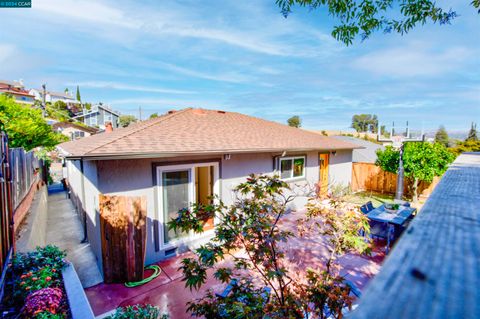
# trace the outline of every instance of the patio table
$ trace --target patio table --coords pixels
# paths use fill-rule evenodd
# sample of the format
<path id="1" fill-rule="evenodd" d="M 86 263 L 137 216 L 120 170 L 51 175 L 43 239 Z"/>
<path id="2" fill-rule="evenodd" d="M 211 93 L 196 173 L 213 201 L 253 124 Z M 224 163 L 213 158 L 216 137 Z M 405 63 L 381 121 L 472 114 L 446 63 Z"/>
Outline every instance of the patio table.
<path id="1" fill-rule="evenodd" d="M 416 209 L 411 207 L 400 206 L 396 213 L 388 213 L 384 205 L 382 205 L 369 212 L 366 216 L 370 219 L 374 221 L 385 223 L 389 225 L 389 233 L 387 237 L 387 253 L 390 247 L 391 236 L 394 232 L 396 226 L 403 226 L 410 217 L 415 213 Z"/>

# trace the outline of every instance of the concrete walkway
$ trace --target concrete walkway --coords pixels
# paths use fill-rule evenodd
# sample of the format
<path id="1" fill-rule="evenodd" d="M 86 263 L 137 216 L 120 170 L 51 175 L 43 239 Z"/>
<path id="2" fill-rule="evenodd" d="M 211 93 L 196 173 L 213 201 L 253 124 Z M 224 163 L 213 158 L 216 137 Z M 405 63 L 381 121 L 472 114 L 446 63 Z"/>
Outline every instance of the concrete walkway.
<path id="1" fill-rule="evenodd" d="M 102 282 L 103 280 L 97 265 L 96 260 L 89 243 L 81 243 L 83 236 L 83 228 L 80 220 L 71 201 L 67 198 L 66 193 L 63 189 L 61 184 L 54 184 L 49 186 L 47 230 L 46 239 L 46 243 L 55 245 L 67 251 L 67 259 L 72 262 L 77 272 L 81 282 L 84 288 L 90 287 Z"/>

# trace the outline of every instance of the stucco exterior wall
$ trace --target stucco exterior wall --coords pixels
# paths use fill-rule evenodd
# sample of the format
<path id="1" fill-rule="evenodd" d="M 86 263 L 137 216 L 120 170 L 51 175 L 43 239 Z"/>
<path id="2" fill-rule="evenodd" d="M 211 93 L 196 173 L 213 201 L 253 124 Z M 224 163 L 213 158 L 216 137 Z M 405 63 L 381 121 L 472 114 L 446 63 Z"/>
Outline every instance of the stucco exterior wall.
<path id="1" fill-rule="evenodd" d="M 234 199 L 232 190 L 235 186 L 244 181 L 250 173 L 262 174 L 273 174 L 275 169 L 275 158 L 281 155 L 277 153 L 260 153 L 258 154 L 232 154 L 228 160 L 220 156 L 203 156 L 147 159 L 86 161 L 84 163 L 85 180 L 84 184 L 86 196 L 84 205 L 89 219 L 89 224 L 87 228 L 89 239 L 97 257 L 101 269 L 101 253 L 98 205 L 98 197 L 100 193 L 110 195 L 145 196 L 147 200 L 147 224 L 146 265 L 167 257 L 158 245 L 162 218 L 158 201 L 158 191 L 155 165 L 165 165 L 179 162 L 186 163 L 196 161 L 216 161 L 220 163 L 219 168 L 220 198 L 227 204 L 231 204 Z M 289 183 L 293 191 L 298 195 L 289 207 L 294 210 L 302 208 L 306 202 L 308 193 L 315 190 L 315 184 L 319 181 L 318 152 L 306 152 L 302 153 L 287 154 L 287 156 L 306 155 L 306 171 L 305 178 L 293 181 Z M 338 151 L 336 156 L 331 155 L 329 177 L 330 182 L 349 184 L 351 180 L 351 151 Z M 81 184 L 78 178 L 80 165 L 68 160 L 67 167 L 71 186 L 75 191 L 81 189 Z M 82 195 L 78 191 L 78 197 Z"/>
<path id="2" fill-rule="evenodd" d="M 84 173 L 82 177 L 80 160 L 75 160 L 73 161 L 66 161 L 66 170 L 67 174 L 66 178 L 69 184 L 70 192 L 70 197 L 76 208 L 78 213 L 78 217 L 82 222 L 85 215 L 87 219 L 87 237 L 97 259 L 100 271 L 103 272 L 102 263 L 102 258 L 101 243 L 99 223 L 99 208 L 98 203 L 99 197 L 97 167 L 97 161 L 83 161 L 83 169 Z M 82 182 L 83 184 L 83 191 L 82 188 Z"/>
<path id="3" fill-rule="evenodd" d="M 75 132 L 82 132 L 84 133 L 84 137 L 87 137 L 91 135 L 92 134 L 88 132 L 77 128 L 71 127 L 65 127 L 61 132 L 61 133 L 69 138 L 71 138 L 73 133 L 74 136 Z"/>
<path id="4" fill-rule="evenodd" d="M 335 155 L 331 154 L 330 156 L 329 175 L 329 188 L 331 189 L 332 187 L 339 186 L 345 187 L 350 186 L 352 177 L 352 150 L 343 150 L 341 151 L 337 151 Z"/>
<path id="5" fill-rule="evenodd" d="M 100 230 L 99 201 L 98 179 L 97 168 L 97 161 L 84 161 L 84 185 L 85 193 L 84 198 L 85 202 L 84 205 L 87 221 L 87 237 L 91 247 L 97 259 L 97 264 L 101 273 L 103 274 L 101 241 Z"/>

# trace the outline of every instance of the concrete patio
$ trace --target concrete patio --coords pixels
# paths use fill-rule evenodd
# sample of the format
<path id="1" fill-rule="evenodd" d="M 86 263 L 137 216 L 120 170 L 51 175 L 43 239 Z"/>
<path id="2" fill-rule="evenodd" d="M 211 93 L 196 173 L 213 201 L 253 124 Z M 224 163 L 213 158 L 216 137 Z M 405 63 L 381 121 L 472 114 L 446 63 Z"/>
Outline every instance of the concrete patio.
<path id="1" fill-rule="evenodd" d="M 206 290 L 223 291 L 224 284 L 219 283 L 210 276 L 206 284 L 198 291 L 186 289 L 182 277 L 182 273 L 178 271 L 182 258 L 194 256 L 190 252 L 158 263 L 162 270 L 161 275 L 150 283 L 134 288 L 128 288 L 121 284 L 102 284 L 86 289 L 86 293 L 96 317 L 101 318 L 119 306 L 149 303 L 160 307 L 161 311 L 170 313 L 172 319 L 191 318 L 186 311 L 186 303 L 204 295 Z M 374 248 L 371 256 L 362 256 L 355 254 L 349 254 L 338 259 L 341 266 L 340 273 L 362 290 L 371 279 L 379 272 L 380 266 L 385 256 L 384 251 L 384 243 L 379 242 Z M 318 268 L 324 265 L 327 253 L 322 237 L 292 238 L 287 244 L 286 249 L 288 257 L 291 262 L 291 268 L 293 272 L 304 271 L 307 267 Z M 285 216 L 282 222 L 282 227 L 286 227 L 292 230 L 296 230 L 296 220 L 304 215 L 300 211 Z M 146 277 L 151 273 L 146 272 Z"/>

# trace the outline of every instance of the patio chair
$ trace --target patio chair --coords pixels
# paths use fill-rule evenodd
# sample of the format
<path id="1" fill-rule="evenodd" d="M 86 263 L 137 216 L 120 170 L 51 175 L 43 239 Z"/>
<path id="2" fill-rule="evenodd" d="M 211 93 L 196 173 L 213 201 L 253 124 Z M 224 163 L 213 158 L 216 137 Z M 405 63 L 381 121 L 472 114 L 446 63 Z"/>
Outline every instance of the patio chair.
<path id="1" fill-rule="evenodd" d="M 367 214 L 374 209 L 373 205 L 371 201 L 370 201 L 366 203 L 360 207 L 360 209 L 363 214 Z"/>
<path id="2" fill-rule="evenodd" d="M 378 238 L 388 240 L 390 234 L 389 233 L 389 225 L 385 223 L 370 220 L 369 222 L 370 228 L 370 237 L 374 238 Z"/>
<path id="3" fill-rule="evenodd" d="M 350 294 L 351 294 L 357 298 L 360 298 L 361 296 L 361 292 L 359 288 L 352 282 L 348 280 L 345 280 L 345 284 L 350 287 Z"/>
<path id="4" fill-rule="evenodd" d="M 374 207 L 371 201 L 369 201 L 365 204 L 367 207 L 369 212 L 373 210 L 374 208 Z"/>

